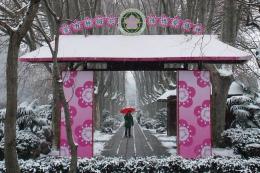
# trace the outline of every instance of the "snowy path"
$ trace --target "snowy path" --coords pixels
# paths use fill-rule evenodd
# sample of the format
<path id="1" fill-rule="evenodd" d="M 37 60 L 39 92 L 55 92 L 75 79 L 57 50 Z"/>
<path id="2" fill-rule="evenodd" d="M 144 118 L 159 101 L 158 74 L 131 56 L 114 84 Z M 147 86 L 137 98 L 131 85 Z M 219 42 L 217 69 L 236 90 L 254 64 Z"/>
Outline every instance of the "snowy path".
<path id="1" fill-rule="evenodd" d="M 118 131 L 111 139 L 106 145 L 103 152 L 100 154 L 104 156 L 117 157 L 129 158 L 134 157 L 156 156 L 168 156 L 170 155 L 167 151 L 165 147 L 163 147 L 156 137 L 155 137 L 147 130 L 142 130 L 140 126 L 139 126 L 137 122 L 135 122 L 134 127 L 130 130 L 132 130 L 131 133 L 132 137 L 130 138 L 125 138 L 124 135 L 124 126 L 120 127 Z"/>

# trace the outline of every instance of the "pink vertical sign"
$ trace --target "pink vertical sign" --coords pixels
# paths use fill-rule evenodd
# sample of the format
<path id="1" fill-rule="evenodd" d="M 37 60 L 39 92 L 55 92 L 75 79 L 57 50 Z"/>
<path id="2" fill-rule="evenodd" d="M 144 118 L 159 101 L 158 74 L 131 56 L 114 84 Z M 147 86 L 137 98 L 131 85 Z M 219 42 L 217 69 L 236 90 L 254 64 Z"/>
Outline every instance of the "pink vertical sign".
<path id="1" fill-rule="evenodd" d="M 179 71 L 177 75 L 178 76 L 177 99 L 178 132 L 177 136 L 178 142 L 178 155 L 182 156 L 182 157 L 191 159 L 196 158 L 203 158 L 211 156 L 212 152 L 211 141 L 211 135 L 210 112 L 210 95 L 211 91 L 210 82 L 210 76 L 208 71 Z"/>
<path id="2" fill-rule="evenodd" d="M 93 155 L 93 125 L 92 121 L 93 103 L 93 72 L 89 71 L 68 71 L 62 73 L 63 81 L 63 87 L 66 99 L 69 103 L 69 107 L 71 122 L 72 129 L 74 140 L 78 145 L 78 157 L 84 157 L 91 158 Z M 60 156 L 70 156 L 70 152 L 69 147 L 67 140 L 66 133 L 64 111 L 62 107 L 61 114 L 61 125 L 60 148 Z"/>

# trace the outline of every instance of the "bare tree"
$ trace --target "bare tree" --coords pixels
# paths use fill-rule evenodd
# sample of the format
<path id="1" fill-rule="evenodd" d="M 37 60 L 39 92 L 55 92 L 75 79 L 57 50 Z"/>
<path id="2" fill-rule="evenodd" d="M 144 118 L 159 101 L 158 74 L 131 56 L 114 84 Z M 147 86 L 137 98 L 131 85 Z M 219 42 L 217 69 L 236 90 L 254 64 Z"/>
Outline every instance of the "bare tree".
<path id="1" fill-rule="evenodd" d="M 5 157 L 5 165 L 8 173 L 19 173 L 20 169 L 18 164 L 16 148 L 16 124 L 17 102 L 17 80 L 18 74 L 17 70 L 18 64 L 18 56 L 20 45 L 22 40 L 26 35 L 27 32 L 30 28 L 32 24 L 34 18 L 38 10 L 40 0 L 30 0 L 30 1 L 25 8 L 27 9 L 22 22 L 17 25 L 16 28 L 13 27 L 7 22 L 0 20 L 0 28 L 5 30 L 10 36 L 8 49 L 7 62 L 6 74 L 7 88 L 7 103 L 6 107 L 5 130 L 5 137 L 4 135 L 5 143 L 5 151 L 4 149 Z M 1 3 L 0 8 L 2 12 L 14 18 L 17 14 L 5 6 L 4 7 Z"/>
<path id="2" fill-rule="evenodd" d="M 42 31 L 42 32 L 49 47 L 52 55 L 53 63 L 53 82 L 54 80 L 53 86 L 55 91 L 58 91 L 58 96 L 64 109 L 65 118 L 66 130 L 67 137 L 71 152 L 71 160 L 69 172 L 72 173 L 76 173 L 77 171 L 77 144 L 75 144 L 73 137 L 70 120 L 70 115 L 68 102 L 66 100 L 63 88 L 63 84 L 62 80 L 60 76 L 60 69 L 57 58 L 59 49 L 59 28 L 60 28 L 63 21 L 63 17 L 62 12 L 60 14 L 56 14 L 52 8 L 51 7 L 47 0 L 44 0 L 46 6 L 49 12 L 53 17 L 55 22 L 55 26 L 54 32 L 55 30 L 54 43 L 54 49 L 50 42 L 50 38 Z"/>

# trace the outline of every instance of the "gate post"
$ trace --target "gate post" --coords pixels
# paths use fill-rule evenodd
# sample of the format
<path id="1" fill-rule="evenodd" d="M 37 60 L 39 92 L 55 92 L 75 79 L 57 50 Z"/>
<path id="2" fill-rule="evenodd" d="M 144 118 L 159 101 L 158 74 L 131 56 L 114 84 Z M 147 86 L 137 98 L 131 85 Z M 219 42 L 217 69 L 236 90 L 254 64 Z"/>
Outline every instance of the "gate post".
<path id="1" fill-rule="evenodd" d="M 93 157 L 93 106 L 94 102 L 93 95 L 94 97 L 93 75 L 93 71 L 69 71 L 62 73 L 63 78 L 63 87 L 65 96 L 69 106 L 71 125 L 74 140 L 78 145 L 78 157 L 85 157 L 89 158 Z M 65 118 L 63 109 L 62 107 L 61 114 L 61 122 L 60 126 L 61 130 L 60 141 L 60 156 L 70 156 L 70 151 L 69 146 L 67 140 Z"/>
<path id="2" fill-rule="evenodd" d="M 210 109 L 211 105 L 210 100 L 211 87 L 210 82 L 210 76 L 208 71 L 178 71 L 177 76 L 178 81 L 177 92 L 177 106 L 178 120 L 177 149 L 178 147 L 177 154 L 183 157 L 191 159 L 198 158 L 202 157 L 203 158 L 211 156 L 212 152 L 211 141 L 211 132 Z"/>

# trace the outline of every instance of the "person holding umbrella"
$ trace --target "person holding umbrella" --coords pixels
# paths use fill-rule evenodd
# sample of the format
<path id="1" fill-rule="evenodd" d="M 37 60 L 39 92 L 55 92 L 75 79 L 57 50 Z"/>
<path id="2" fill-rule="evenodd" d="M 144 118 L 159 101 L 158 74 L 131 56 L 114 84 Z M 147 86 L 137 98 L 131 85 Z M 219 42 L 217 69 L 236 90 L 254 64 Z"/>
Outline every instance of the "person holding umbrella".
<path id="1" fill-rule="evenodd" d="M 124 116 L 125 124 L 125 137 L 131 137 L 131 128 L 134 124 L 133 117 L 131 113 L 132 112 L 136 111 L 135 110 L 134 108 L 130 107 L 126 107 L 120 110 L 120 112 L 126 116 Z"/>
<path id="2" fill-rule="evenodd" d="M 125 137 L 129 137 L 130 139 L 131 135 L 131 128 L 134 124 L 133 117 L 131 113 L 132 112 L 127 112 L 125 116 L 124 115 L 125 125 Z"/>

